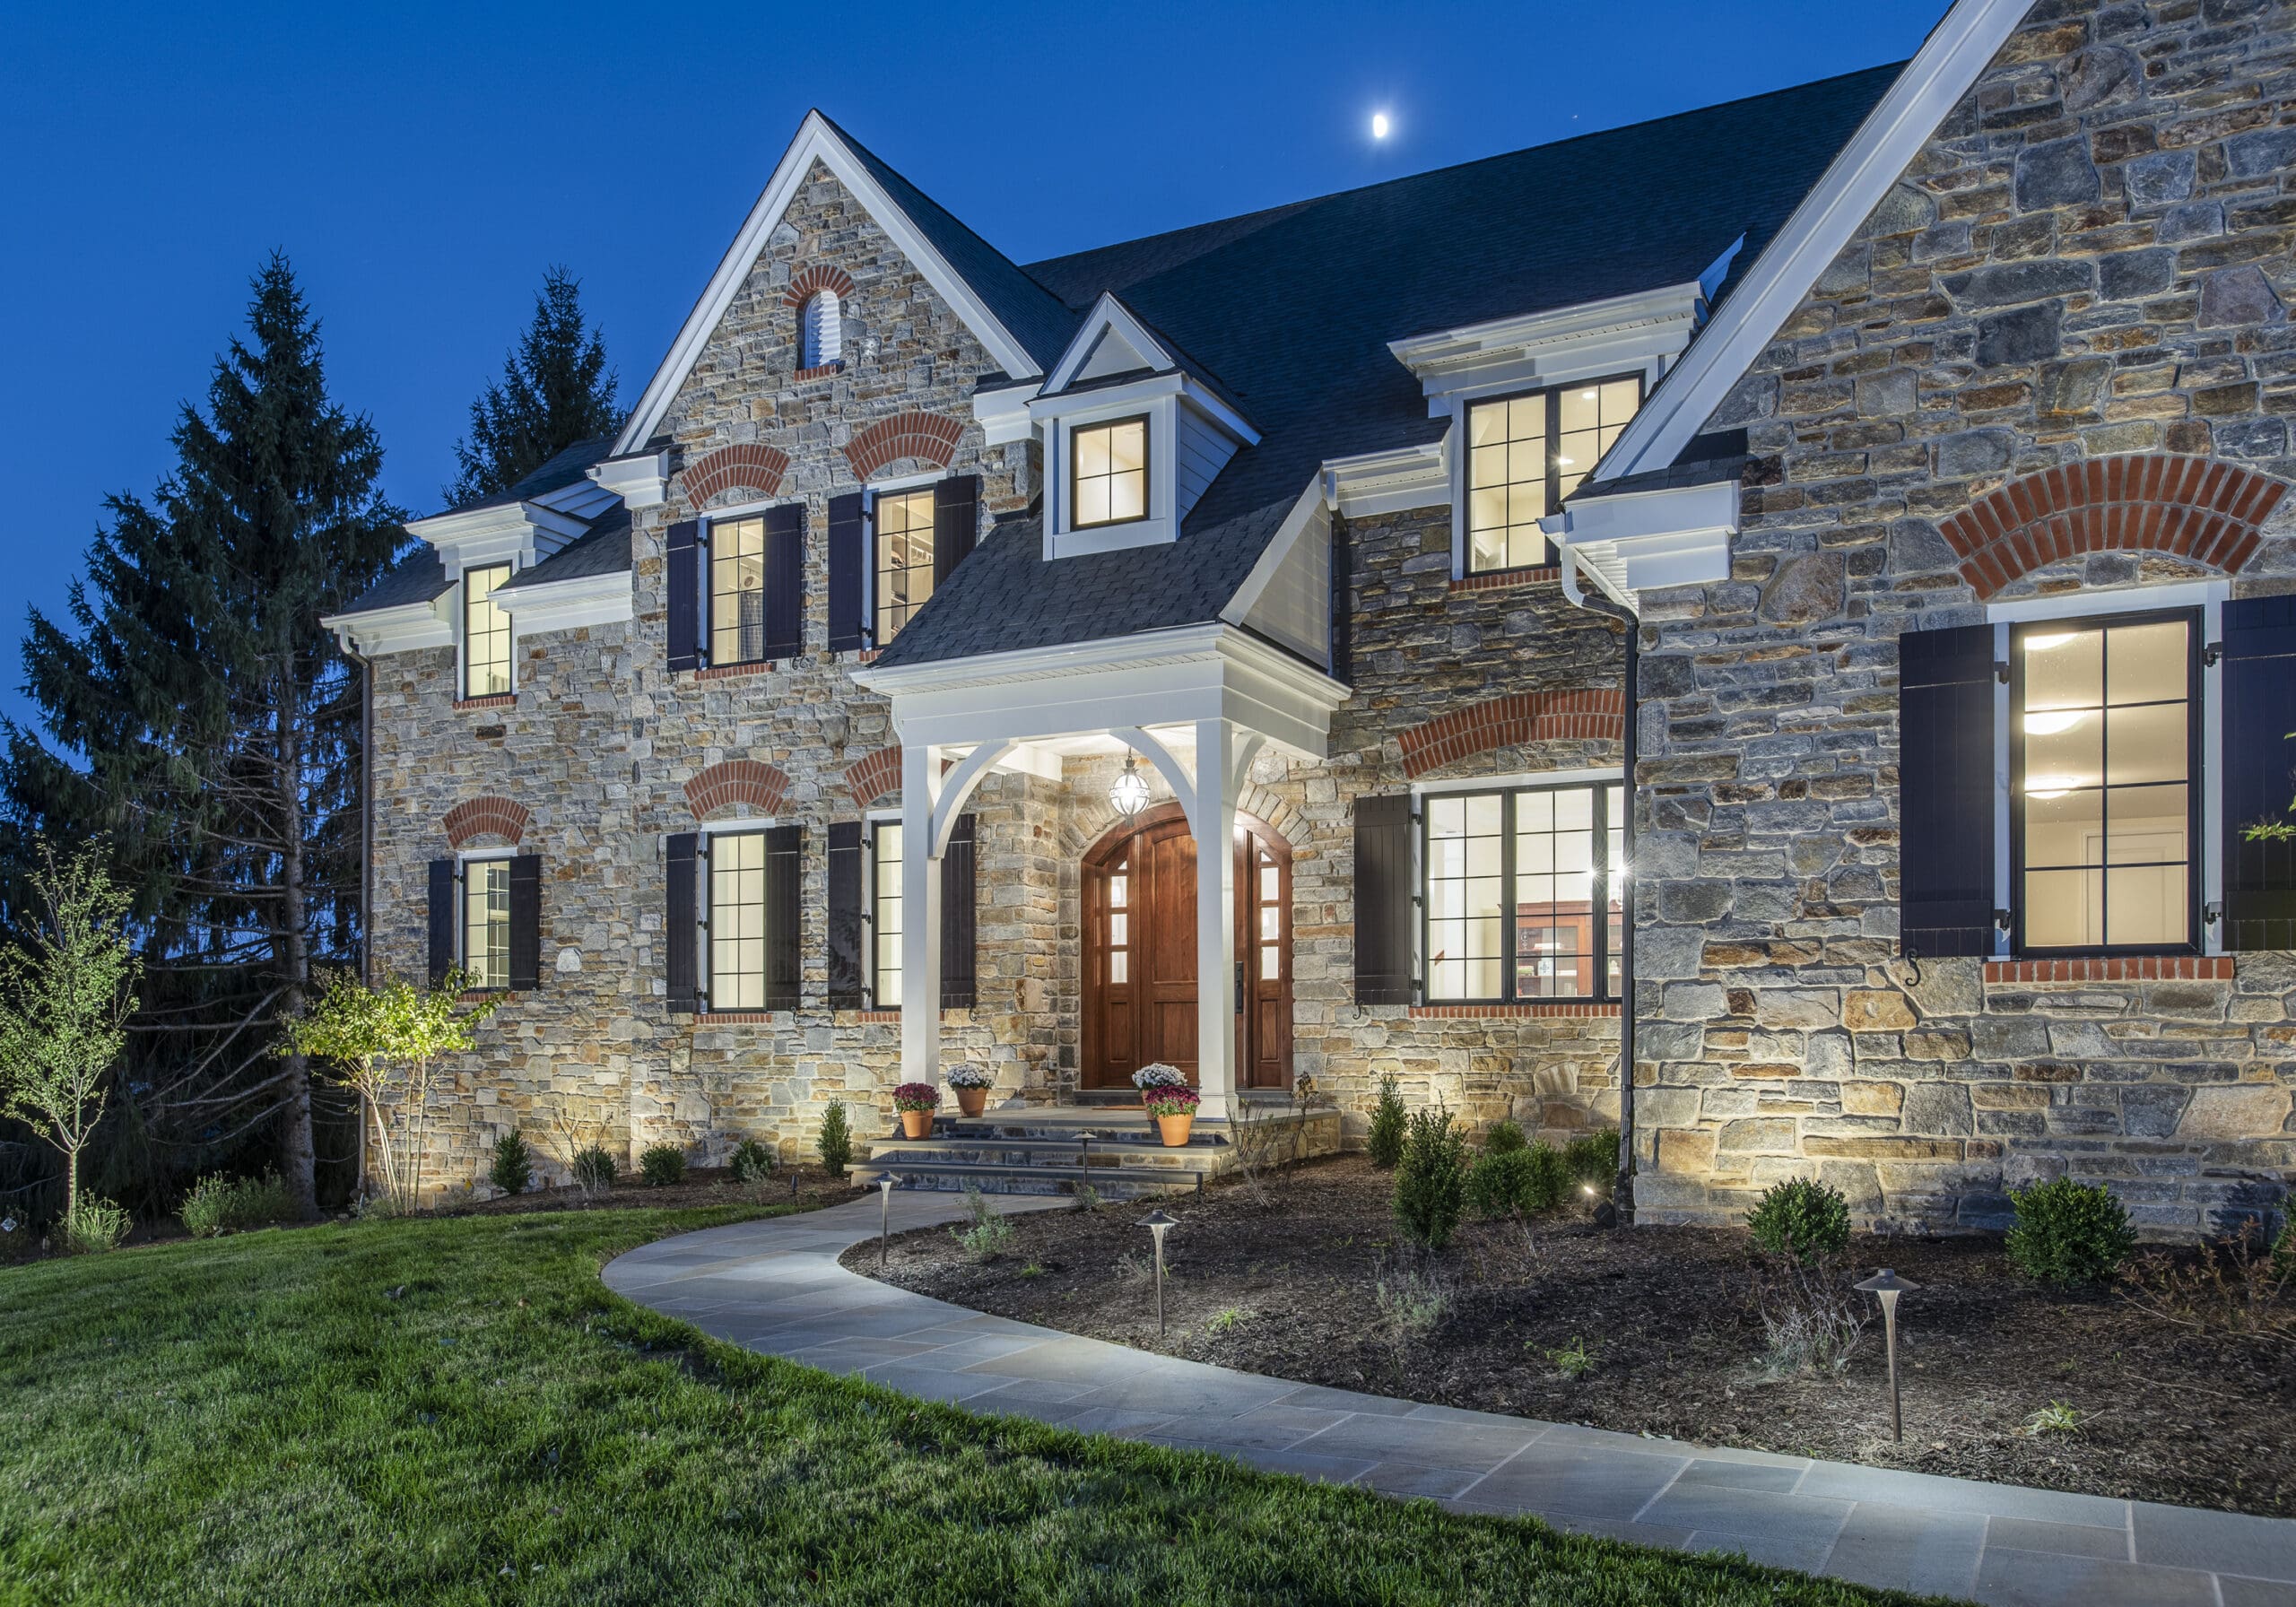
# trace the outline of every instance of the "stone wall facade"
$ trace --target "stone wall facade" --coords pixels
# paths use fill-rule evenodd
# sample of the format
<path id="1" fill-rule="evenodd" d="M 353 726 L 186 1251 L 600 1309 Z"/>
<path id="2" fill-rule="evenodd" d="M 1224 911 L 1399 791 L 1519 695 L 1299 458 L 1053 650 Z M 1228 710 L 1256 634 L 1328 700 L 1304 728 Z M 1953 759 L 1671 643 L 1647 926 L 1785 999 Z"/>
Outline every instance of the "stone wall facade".
<path id="1" fill-rule="evenodd" d="M 2199 459 L 2178 501 L 2230 465 L 2281 482 L 2295 477 L 2296 332 L 2284 311 L 2296 287 L 2296 6 L 2281 0 L 2042 0 L 1708 426 L 1746 429 L 1753 455 L 1727 581 L 1649 598 L 1641 618 L 1637 938 L 1639 1203 L 1647 1219 L 1724 1220 L 1778 1177 L 1814 1172 L 1846 1190 L 1862 1219 L 1909 1229 L 2002 1226 L 2011 1186 L 2059 1173 L 2110 1182 L 2148 1230 L 2184 1235 L 2272 1205 L 2296 1153 L 2291 1093 L 2296 1087 L 2296 957 L 2034 966 L 1899 958 L 1897 639 L 1904 630 L 1982 622 L 1988 604 L 2232 577 L 2236 595 L 2286 589 L 2296 574 L 2296 521 L 2283 500 L 2254 543 L 2197 548 L 2135 517 L 2110 521 L 2112 551 L 2066 541 L 1988 569 L 1970 510 L 2034 474 L 2080 465 L 2099 487 L 2122 454 Z"/>

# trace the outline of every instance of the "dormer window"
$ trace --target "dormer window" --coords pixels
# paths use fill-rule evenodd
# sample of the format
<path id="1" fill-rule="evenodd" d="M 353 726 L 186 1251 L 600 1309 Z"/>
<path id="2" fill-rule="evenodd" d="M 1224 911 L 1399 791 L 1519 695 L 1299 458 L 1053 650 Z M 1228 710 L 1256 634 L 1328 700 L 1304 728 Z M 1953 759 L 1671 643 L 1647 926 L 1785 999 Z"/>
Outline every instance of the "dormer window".
<path id="1" fill-rule="evenodd" d="M 1141 520 L 1148 517 L 1148 417 L 1144 415 L 1077 427 L 1071 431 L 1073 528 L 1083 529 Z"/>
<path id="2" fill-rule="evenodd" d="M 1473 574 L 1544 566 L 1554 561 L 1538 521 L 1557 511 L 1633 417 L 1643 396 L 1640 375 L 1578 382 L 1467 404 L 1467 569 Z"/>
<path id="3" fill-rule="evenodd" d="M 804 304 L 801 313 L 800 368 L 812 370 L 839 362 L 841 358 L 841 304 L 838 291 L 822 289 Z"/>
<path id="4" fill-rule="evenodd" d="M 513 568 L 507 563 L 465 569 L 463 577 L 464 593 L 463 626 L 464 698 L 475 699 L 509 694 L 511 691 L 511 622 L 509 614 L 494 601 L 494 590 L 509 579 Z"/>

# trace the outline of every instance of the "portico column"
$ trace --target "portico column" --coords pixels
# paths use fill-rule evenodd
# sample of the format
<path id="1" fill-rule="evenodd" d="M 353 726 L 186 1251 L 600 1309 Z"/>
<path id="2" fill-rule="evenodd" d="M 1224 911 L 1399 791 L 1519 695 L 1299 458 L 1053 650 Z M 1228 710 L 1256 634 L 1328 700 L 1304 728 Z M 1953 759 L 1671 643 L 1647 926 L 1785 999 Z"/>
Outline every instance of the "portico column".
<path id="1" fill-rule="evenodd" d="M 1208 1120 L 1232 1115 L 1235 1089 L 1235 935 L 1234 834 L 1240 781 L 1232 720 L 1202 719 L 1196 723 L 1196 769 L 1189 822 L 1196 847 L 1196 876 L 1199 1114 Z"/>
<path id="2" fill-rule="evenodd" d="M 936 746 L 904 744 L 902 753 L 901 850 L 902 925 L 901 998 L 901 1081 L 937 1083 L 941 1049 L 942 855 L 935 838 L 934 818 L 942 779 L 942 750 Z"/>

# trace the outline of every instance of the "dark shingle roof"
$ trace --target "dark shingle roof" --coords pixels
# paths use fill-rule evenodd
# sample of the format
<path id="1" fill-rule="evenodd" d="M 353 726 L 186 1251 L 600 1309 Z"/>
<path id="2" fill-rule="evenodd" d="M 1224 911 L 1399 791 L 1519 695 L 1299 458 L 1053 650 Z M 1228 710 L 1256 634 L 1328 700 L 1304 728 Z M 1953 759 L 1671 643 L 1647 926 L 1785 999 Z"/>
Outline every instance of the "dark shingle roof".
<path id="1" fill-rule="evenodd" d="M 550 457 L 534 471 L 502 491 L 459 504 L 445 511 L 457 513 L 512 504 L 538 497 L 581 482 L 589 468 L 610 455 L 613 437 L 606 436 L 575 443 Z"/>
<path id="2" fill-rule="evenodd" d="M 1657 490 L 1680 489 L 1735 478 L 1752 461 L 1747 431 L 1742 429 L 1692 436 L 1671 465 L 1605 481 L 1584 482 L 1567 500 L 1580 505 L 1607 497 Z"/>
<path id="3" fill-rule="evenodd" d="M 631 520 L 627 506 L 618 503 L 599 517 L 581 536 L 497 589 L 499 595 L 561 581 L 629 571 L 631 566 Z"/>
<path id="4" fill-rule="evenodd" d="M 436 549 L 424 543 L 402 557 L 361 594 L 338 612 L 343 615 L 361 614 L 432 601 L 448 590 L 450 585 Z"/>
<path id="5" fill-rule="evenodd" d="M 1197 623 L 1214 618 L 1247 577 L 1268 539 L 1325 460 L 1427 443 L 1441 436 L 1417 381 L 1388 352 L 1389 341 L 1693 281 L 1743 236 L 1737 273 L 1759 256 L 1900 69 L 1892 65 L 1033 265 L 1022 277 L 1057 291 L 1079 311 L 1109 290 L 1227 385 L 1263 433 L 1260 446 L 1239 451 L 1194 506 L 1177 543 L 1063 560 L 1048 574 L 1034 520 L 1001 527 L 967 560 L 885 651 L 885 664 L 916 663 Z"/>

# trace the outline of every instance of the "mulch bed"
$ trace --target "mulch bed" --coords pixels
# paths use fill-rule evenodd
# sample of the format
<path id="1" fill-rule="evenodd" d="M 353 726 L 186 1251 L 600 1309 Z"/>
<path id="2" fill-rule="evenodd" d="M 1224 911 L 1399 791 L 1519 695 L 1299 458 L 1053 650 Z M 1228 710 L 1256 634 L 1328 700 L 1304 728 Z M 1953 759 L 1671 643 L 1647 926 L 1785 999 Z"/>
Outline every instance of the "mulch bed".
<path id="1" fill-rule="evenodd" d="M 888 1281 L 969 1307 L 1118 1342 L 1290 1380 L 1680 1439 L 2096 1494 L 2281 1516 L 2296 1513 L 2296 1320 L 2274 1337 L 2194 1329 L 2140 1308 L 2117 1292 L 2056 1296 L 2022 1280 L 1993 1238 L 1858 1238 L 1850 1248 L 1857 1276 L 1886 1264 L 1923 1288 L 1900 1300 L 1905 1442 L 1891 1442 L 1885 1361 L 1878 1314 L 1842 1376 L 1761 1381 L 1764 1329 L 1752 1293 L 1757 1254 L 1737 1230 L 1654 1227 L 1604 1231 L 1579 1216 L 1466 1225 L 1435 1264 L 1450 1307 L 1430 1333 L 1412 1338 L 1384 1322 L 1376 1286 L 1399 1265 L 1387 1175 L 1348 1156 L 1170 1203 L 1181 1223 L 1168 1233 L 1167 1338 L 1156 1334 L 1142 1203 L 1018 1216 L 1013 1250 L 987 1265 L 969 1263 L 945 1229 L 894 1239 Z M 2077 1432 L 2029 1430 L 2029 1419 L 2057 1402 L 2080 1412 Z M 1583 1340 L 1593 1370 L 1573 1379 L 1550 1358 Z M 853 1270 L 879 1276 L 872 1241 L 848 1253 Z"/>

